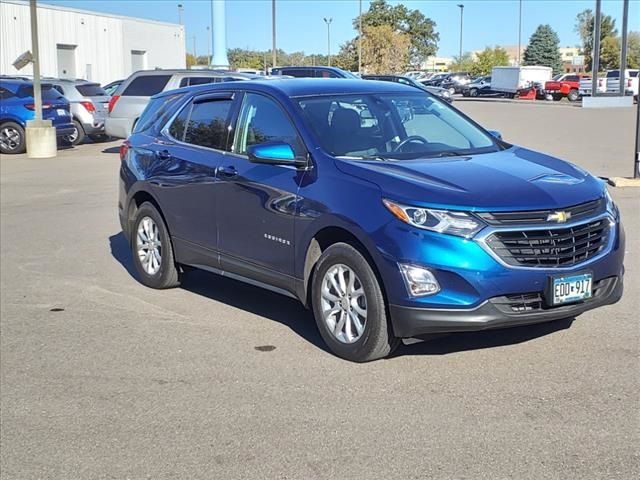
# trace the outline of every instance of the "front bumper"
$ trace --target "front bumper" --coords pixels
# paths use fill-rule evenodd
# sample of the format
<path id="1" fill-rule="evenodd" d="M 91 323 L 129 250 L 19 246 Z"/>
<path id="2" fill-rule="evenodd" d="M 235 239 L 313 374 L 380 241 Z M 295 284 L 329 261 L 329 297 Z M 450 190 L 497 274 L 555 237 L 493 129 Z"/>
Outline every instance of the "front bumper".
<path id="1" fill-rule="evenodd" d="M 575 317 L 589 310 L 615 303 L 620 300 L 623 292 L 623 273 L 618 276 L 602 279 L 594 289 L 594 295 L 591 299 L 578 303 L 555 307 L 545 308 L 542 293 L 540 298 L 539 308 L 527 307 L 519 311 L 526 303 L 525 296 L 519 301 L 515 299 L 516 295 L 492 298 L 473 309 L 442 309 L 414 308 L 390 304 L 389 308 L 395 335 L 402 338 L 407 338 L 432 333 L 472 331 L 519 326 Z"/>

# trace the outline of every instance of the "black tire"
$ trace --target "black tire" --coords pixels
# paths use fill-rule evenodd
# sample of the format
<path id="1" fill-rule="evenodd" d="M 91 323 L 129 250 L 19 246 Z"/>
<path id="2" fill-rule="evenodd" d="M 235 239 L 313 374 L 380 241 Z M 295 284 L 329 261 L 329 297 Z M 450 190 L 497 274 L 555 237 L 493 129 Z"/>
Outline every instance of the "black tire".
<path id="1" fill-rule="evenodd" d="M 464 90 L 463 89 L 462 94 L 464 97 L 469 97 L 470 94 L 468 90 Z"/>
<path id="2" fill-rule="evenodd" d="M 79 145 L 84 139 L 86 135 L 84 130 L 80 122 L 74 119 L 73 124 L 76 130 L 76 135 L 74 136 L 70 135 L 66 135 L 62 137 L 61 141 L 63 145 L 72 146 Z"/>
<path id="3" fill-rule="evenodd" d="M 563 97 L 563 95 L 558 93 L 554 93 L 553 95 L 552 93 L 552 100 L 555 101 L 561 101 Z"/>
<path id="4" fill-rule="evenodd" d="M 312 281 L 312 305 L 315 319 L 321 335 L 331 351 L 338 356 L 354 362 L 367 362 L 385 357 L 392 353 L 401 341 L 394 336 L 388 316 L 385 301 L 377 277 L 366 259 L 353 247 L 345 243 L 337 243 L 327 248 L 322 254 L 316 265 Z M 367 314 L 363 332 L 355 342 L 349 344 L 340 342 L 330 330 L 324 319 L 322 312 L 322 283 L 328 270 L 338 264 L 345 265 L 355 272 L 361 284 L 365 294 Z"/>
<path id="5" fill-rule="evenodd" d="M 177 287 L 180 284 L 178 270 L 175 260 L 171 239 L 164 221 L 162 217 L 154 205 L 148 202 L 144 202 L 137 211 L 129 236 L 134 265 L 140 282 L 149 287 L 156 289 L 165 289 Z M 145 269 L 138 255 L 138 248 L 137 244 L 138 234 L 138 229 L 142 220 L 149 217 L 156 226 L 161 244 L 160 251 L 160 263 L 158 271 L 152 274 L 148 273 Z"/>
<path id="6" fill-rule="evenodd" d="M 478 89 L 474 88 L 473 88 L 469 91 L 469 95 L 472 97 L 477 97 L 478 95 Z"/>
<path id="7" fill-rule="evenodd" d="M 88 136 L 93 142 L 98 143 L 104 142 L 109 140 L 109 136 L 105 134 L 89 134 Z"/>
<path id="8" fill-rule="evenodd" d="M 567 97 L 570 102 L 574 102 L 579 101 L 580 97 L 579 91 L 577 89 L 573 89 L 568 93 Z"/>
<path id="9" fill-rule="evenodd" d="M 13 122 L 5 122 L 0 125 L 0 136 L 2 136 L 0 143 L 0 152 L 4 154 L 18 154 L 26 152 L 26 141 L 25 130 L 20 124 Z M 7 138 L 3 137 L 7 134 Z"/>

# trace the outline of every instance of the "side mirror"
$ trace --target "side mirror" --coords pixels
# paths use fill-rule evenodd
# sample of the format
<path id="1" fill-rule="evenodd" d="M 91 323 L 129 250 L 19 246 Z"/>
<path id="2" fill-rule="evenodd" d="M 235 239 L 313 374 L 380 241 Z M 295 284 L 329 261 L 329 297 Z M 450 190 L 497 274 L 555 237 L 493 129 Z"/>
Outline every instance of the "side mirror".
<path id="1" fill-rule="evenodd" d="M 272 142 L 249 146 L 247 149 L 249 160 L 253 163 L 279 165 L 290 165 L 298 167 L 306 167 L 308 162 L 306 158 L 296 157 L 292 147 L 288 143 L 280 142 Z"/>
<path id="2" fill-rule="evenodd" d="M 487 130 L 489 134 L 498 139 L 498 140 L 502 140 L 502 135 L 499 131 L 495 130 Z"/>

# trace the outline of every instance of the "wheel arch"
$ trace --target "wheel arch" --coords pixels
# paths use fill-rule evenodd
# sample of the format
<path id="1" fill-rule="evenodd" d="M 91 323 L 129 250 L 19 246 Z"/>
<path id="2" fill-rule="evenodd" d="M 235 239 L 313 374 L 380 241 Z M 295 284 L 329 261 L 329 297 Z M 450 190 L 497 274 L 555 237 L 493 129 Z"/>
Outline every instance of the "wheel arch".
<path id="1" fill-rule="evenodd" d="M 300 298 L 306 307 L 311 306 L 311 291 L 310 286 L 317 263 L 323 252 L 332 245 L 339 243 L 345 243 L 356 249 L 365 259 L 371 267 L 377 279 L 386 302 L 387 299 L 385 286 L 376 258 L 376 253 L 372 251 L 372 247 L 368 247 L 365 240 L 361 238 L 351 230 L 342 226 L 334 225 L 329 225 L 321 228 L 314 234 L 306 248 L 303 270 L 303 290 Z"/>
<path id="2" fill-rule="evenodd" d="M 143 203 L 147 202 L 152 204 L 156 208 L 163 220 L 170 237 L 170 227 L 159 203 L 155 197 L 146 190 L 141 189 L 130 195 L 126 208 L 126 222 L 127 230 L 125 234 L 130 240 L 131 230 L 137 211 Z"/>

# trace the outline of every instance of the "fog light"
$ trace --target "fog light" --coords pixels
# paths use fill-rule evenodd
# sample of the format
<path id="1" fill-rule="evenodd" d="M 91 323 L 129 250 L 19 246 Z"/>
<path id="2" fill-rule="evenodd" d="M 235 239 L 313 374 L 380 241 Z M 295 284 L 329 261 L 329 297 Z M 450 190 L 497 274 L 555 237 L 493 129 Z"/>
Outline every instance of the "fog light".
<path id="1" fill-rule="evenodd" d="M 440 291 L 440 287 L 433 273 L 428 269 L 418 266 L 407 264 L 400 264 L 399 266 L 409 294 L 414 297 L 432 295 Z"/>

